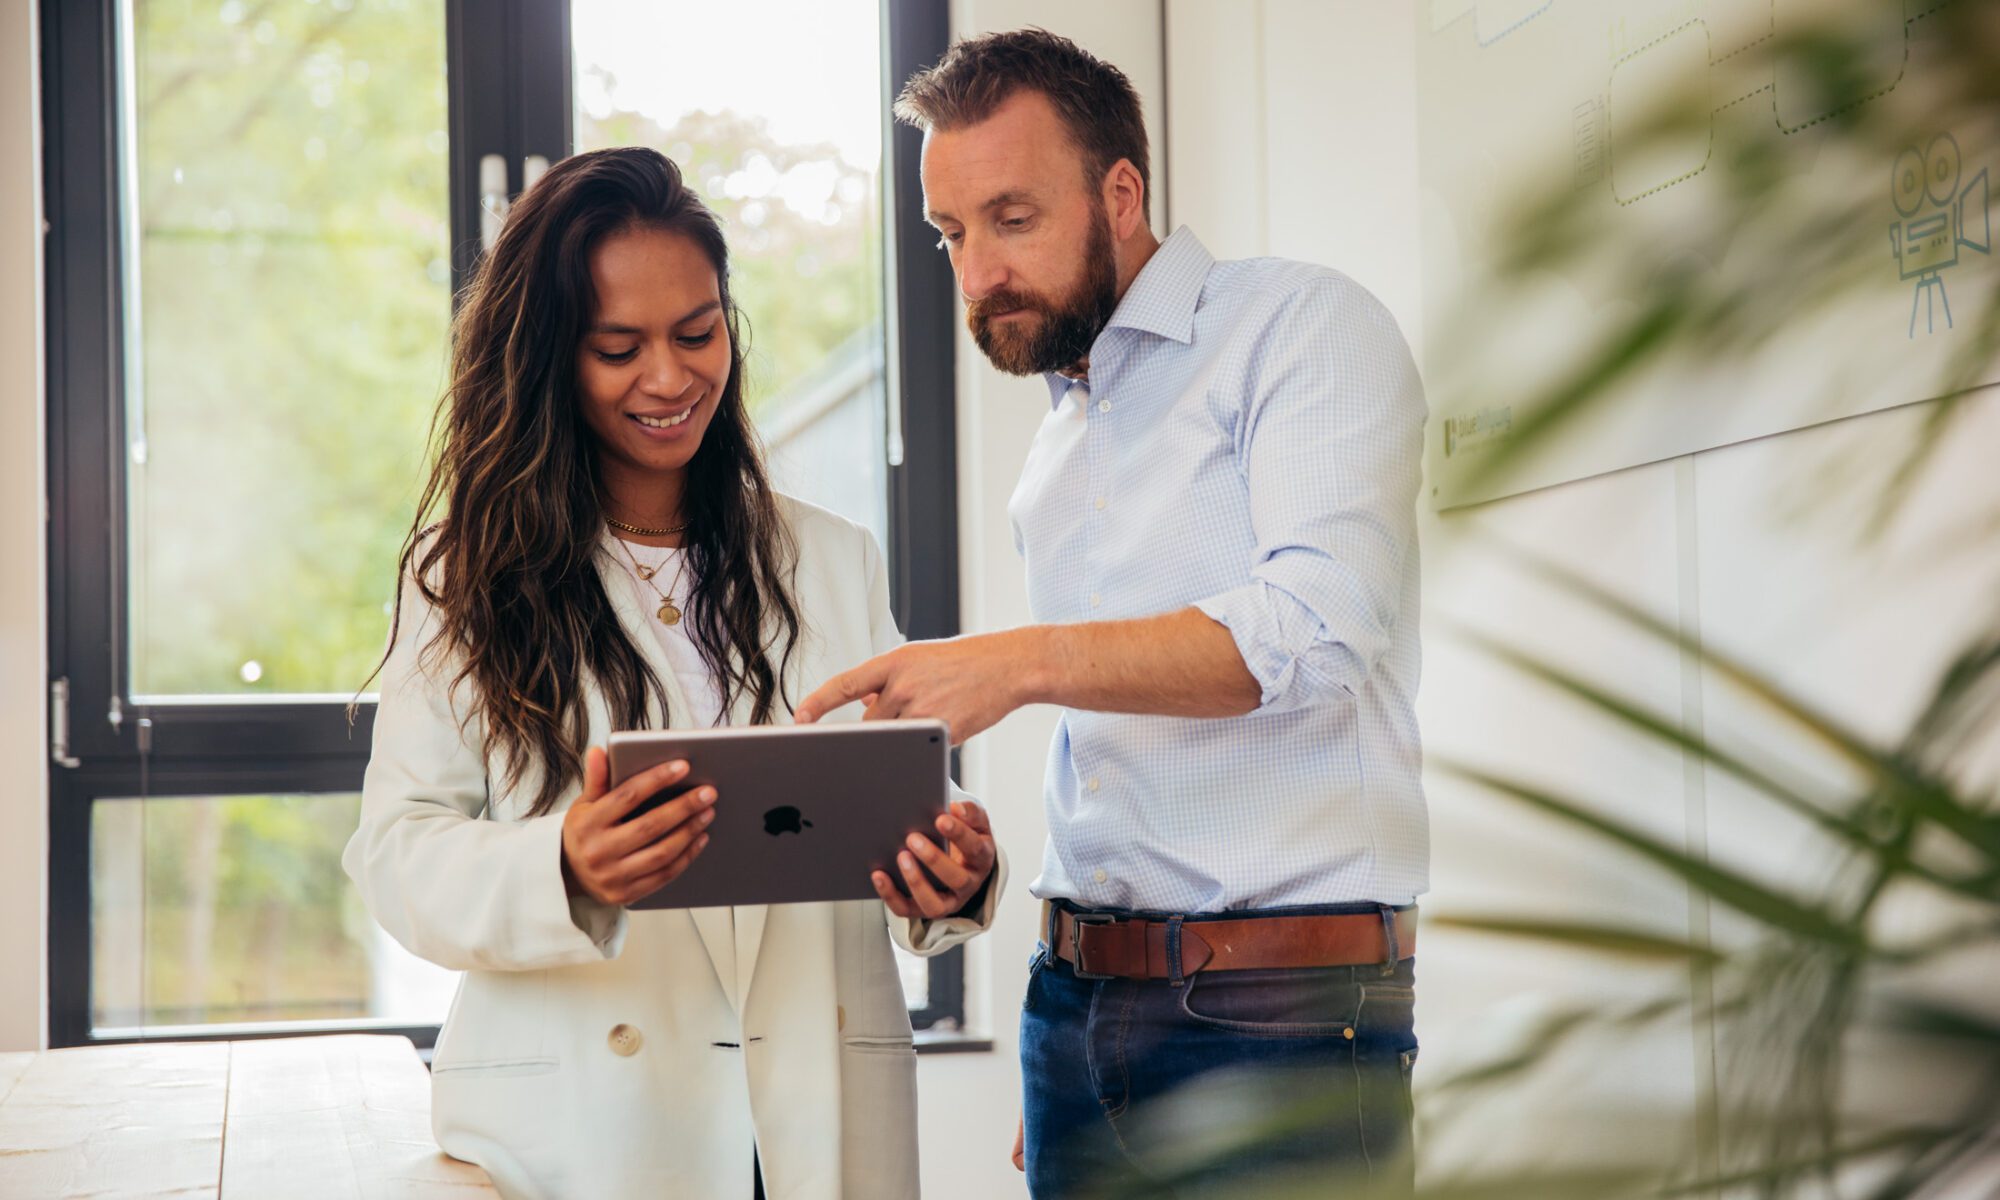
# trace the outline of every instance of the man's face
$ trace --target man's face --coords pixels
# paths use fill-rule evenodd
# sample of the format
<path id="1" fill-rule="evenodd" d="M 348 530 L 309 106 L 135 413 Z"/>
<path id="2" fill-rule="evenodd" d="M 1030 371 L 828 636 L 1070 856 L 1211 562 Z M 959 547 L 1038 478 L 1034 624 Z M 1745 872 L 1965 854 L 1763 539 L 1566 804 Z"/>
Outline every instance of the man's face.
<path id="1" fill-rule="evenodd" d="M 1103 198 L 1087 183 L 1081 157 L 1055 109 L 1040 92 L 1022 91 L 1009 98 L 985 122 L 949 131 L 932 131 L 926 138 L 921 170 L 928 218 L 940 232 L 967 306 L 967 324 L 979 348 L 998 369 L 1016 376 L 1065 369 L 1083 362 L 1117 304 L 1117 277 L 1111 229 Z"/>

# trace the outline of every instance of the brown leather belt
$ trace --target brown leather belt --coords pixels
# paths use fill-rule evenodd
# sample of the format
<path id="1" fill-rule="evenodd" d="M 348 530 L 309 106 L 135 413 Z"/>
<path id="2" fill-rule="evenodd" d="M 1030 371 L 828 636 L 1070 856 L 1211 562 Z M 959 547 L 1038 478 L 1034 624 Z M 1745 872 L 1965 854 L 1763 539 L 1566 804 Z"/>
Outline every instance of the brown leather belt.
<path id="1" fill-rule="evenodd" d="M 1390 963 L 1415 955 L 1416 909 L 1411 907 L 1393 911 L 1393 949 L 1382 913 L 1250 917 L 1186 920 L 1179 924 L 1180 975 L 1204 971 L 1347 966 Z M 1084 978 L 1173 979 L 1169 942 L 1171 922 L 1138 918 L 1118 919 L 1081 915 L 1046 904 L 1044 926 L 1056 953 Z"/>

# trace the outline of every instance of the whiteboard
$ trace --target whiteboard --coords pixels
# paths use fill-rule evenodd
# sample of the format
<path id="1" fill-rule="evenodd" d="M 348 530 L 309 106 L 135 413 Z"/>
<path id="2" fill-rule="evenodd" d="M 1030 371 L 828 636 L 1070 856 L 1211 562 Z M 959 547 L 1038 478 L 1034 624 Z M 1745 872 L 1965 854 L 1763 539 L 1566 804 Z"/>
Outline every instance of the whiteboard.
<path id="1" fill-rule="evenodd" d="M 1792 77 L 1760 50 L 1810 6 L 1808 0 L 1417 0 L 1417 66 L 1420 253 L 1427 328 L 1425 373 L 1432 405 L 1425 456 L 1432 505 L 1448 508 L 1934 397 L 1979 305 L 1996 291 L 1991 206 L 2000 157 L 1991 129 L 1925 127 L 1924 85 L 1937 0 L 1890 0 L 1867 9 L 1870 53 L 1845 94 L 1828 96 Z M 1742 296 L 1746 312 L 1767 316 L 1760 303 L 1795 305 L 1804 315 L 1735 357 L 1647 370 L 1583 423 L 1503 479 L 1479 471 L 1534 415 L 1522 409 L 1574 359 L 1574 349 L 1632 310 L 1647 284 L 1620 249 L 1689 245 L 1679 264 L 1717 294 Z M 1486 310 L 1464 303 L 1495 258 L 1498 226 L 1522 189 L 1574 191 L 1607 253 L 1535 277 L 1527 289 Z M 1772 261 L 1771 247 L 1832 210 L 1861 249 L 1838 267 L 1856 281 L 1834 302 L 1786 294 L 1786 261 Z M 1744 164 L 1784 163 L 1786 202 L 1718 228 Z M 1837 118 L 1865 104 L 1909 126 L 1909 145 L 1863 155 L 1837 136 Z M 1692 95 L 1708 115 L 1672 140 L 1642 145 L 1632 132 L 1639 114 L 1668 96 Z"/>

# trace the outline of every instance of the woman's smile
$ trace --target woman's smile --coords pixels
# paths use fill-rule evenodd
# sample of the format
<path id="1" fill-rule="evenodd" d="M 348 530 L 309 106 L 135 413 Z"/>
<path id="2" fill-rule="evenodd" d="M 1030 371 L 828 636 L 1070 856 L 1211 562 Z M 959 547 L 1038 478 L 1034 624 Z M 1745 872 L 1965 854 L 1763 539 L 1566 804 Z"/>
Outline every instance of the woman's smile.
<path id="1" fill-rule="evenodd" d="M 681 410 L 650 413 L 627 413 L 628 417 L 635 423 L 643 436 L 654 440 L 669 441 L 687 435 L 690 431 L 687 427 L 688 420 L 699 406 L 706 392 L 694 402 Z"/>

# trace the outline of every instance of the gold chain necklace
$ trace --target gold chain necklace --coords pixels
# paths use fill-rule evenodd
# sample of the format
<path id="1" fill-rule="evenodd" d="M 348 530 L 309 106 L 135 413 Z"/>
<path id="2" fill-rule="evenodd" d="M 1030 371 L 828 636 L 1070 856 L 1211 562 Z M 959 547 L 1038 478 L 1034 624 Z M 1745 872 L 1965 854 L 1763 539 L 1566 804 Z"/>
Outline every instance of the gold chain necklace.
<path id="1" fill-rule="evenodd" d="M 683 532 L 689 527 L 688 523 L 661 529 L 646 528 L 626 523 L 606 515 L 604 518 L 608 524 L 616 529 L 636 535 L 658 537 L 670 536 Z"/>
<path id="2" fill-rule="evenodd" d="M 656 615 L 665 625 L 676 626 L 682 618 L 682 611 L 673 601 L 669 593 L 677 588 L 686 565 L 686 556 L 684 552 L 678 555 L 676 573 L 667 591 L 662 591 L 654 580 L 658 568 L 648 567 L 639 562 L 623 539 L 614 538 L 641 580 L 654 591 L 661 601 Z"/>

